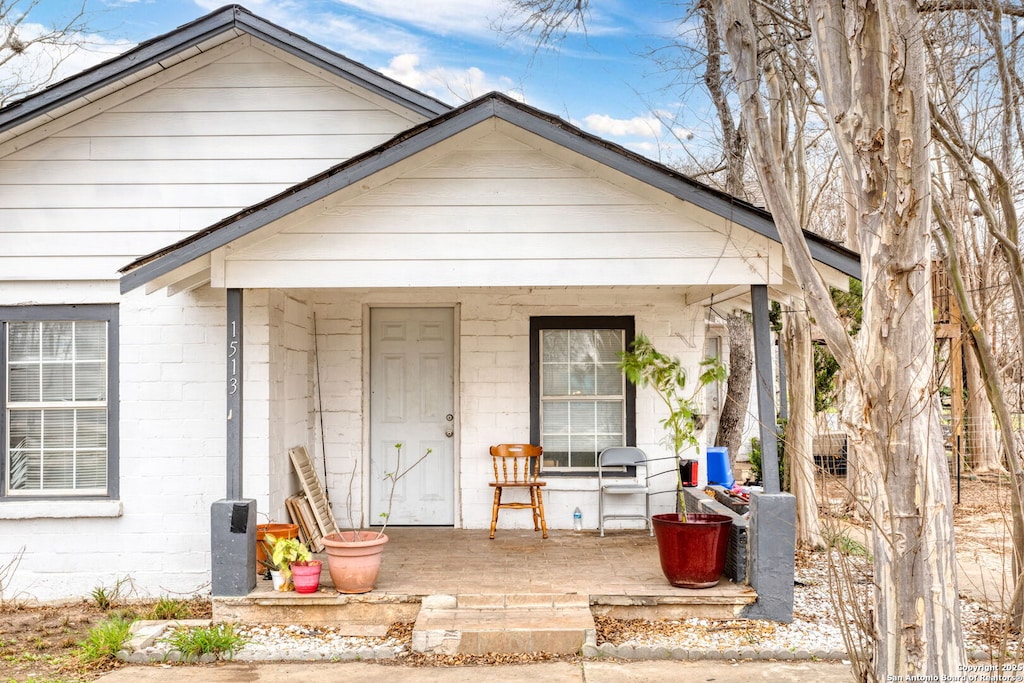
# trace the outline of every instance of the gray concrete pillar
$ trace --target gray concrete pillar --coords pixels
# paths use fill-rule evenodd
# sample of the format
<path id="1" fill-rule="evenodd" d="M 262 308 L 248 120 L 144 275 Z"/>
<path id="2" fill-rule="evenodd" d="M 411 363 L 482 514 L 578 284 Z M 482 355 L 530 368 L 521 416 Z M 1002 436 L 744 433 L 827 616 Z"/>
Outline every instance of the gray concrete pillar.
<path id="1" fill-rule="evenodd" d="M 211 509 L 211 568 L 212 586 L 211 591 L 213 596 L 245 596 L 256 587 L 256 501 L 252 499 L 236 500 L 224 500 L 214 502 Z"/>
<path id="2" fill-rule="evenodd" d="M 758 601 L 744 610 L 742 617 L 788 622 L 793 620 L 795 559 L 795 526 L 796 516 L 794 495 L 787 493 L 755 493 L 751 494 L 748 536 L 748 583 L 758 594 Z"/>

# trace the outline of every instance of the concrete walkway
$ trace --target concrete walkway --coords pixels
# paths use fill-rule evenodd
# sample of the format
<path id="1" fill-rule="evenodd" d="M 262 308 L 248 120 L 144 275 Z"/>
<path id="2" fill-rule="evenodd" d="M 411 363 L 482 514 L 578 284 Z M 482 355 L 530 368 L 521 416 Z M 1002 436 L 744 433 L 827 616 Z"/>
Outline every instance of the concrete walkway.
<path id="1" fill-rule="evenodd" d="M 185 680 L 206 683 L 252 683 L 307 680 L 320 682 L 373 683 L 384 680 L 418 683 L 431 683 L 442 680 L 446 683 L 506 683 L 535 680 L 551 683 L 624 683 L 636 681 L 713 681 L 717 683 L 749 683 L 760 681 L 779 683 L 849 683 L 853 680 L 849 666 L 837 663 L 811 662 L 748 662 L 734 663 L 718 661 L 680 662 L 661 661 L 639 662 L 583 661 L 578 663 L 554 662 L 523 665 L 448 667 L 411 667 L 360 662 L 344 663 L 301 663 L 255 664 L 238 663 L 185 666 L 158 665 L 126 667 L 102 676 L 101 683 L 174 683 Z"/>

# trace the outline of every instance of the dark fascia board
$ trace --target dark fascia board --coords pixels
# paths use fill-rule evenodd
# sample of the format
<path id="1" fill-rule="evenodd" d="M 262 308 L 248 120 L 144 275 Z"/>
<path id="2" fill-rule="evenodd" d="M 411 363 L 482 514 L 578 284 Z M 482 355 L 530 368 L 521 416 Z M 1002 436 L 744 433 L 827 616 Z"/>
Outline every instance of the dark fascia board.
<path id="1" fill-rule="evenodd" d="M 121 270 L 121 292 L 128 292 L 278 219 L 403 160 L 490 118 L 496 117 L 702 208 L 727 218 L 775 241 L 780 241 L 770 213 L 686 177 L 660 164 L 584 132 L 562 120 L 497 93 L 490 93 L 405 132 L 378 146 L 174 244 L 136 260 Z M 858 254 L 812 233 L 805 233 L 813 258 L 852 277 L 859 277 L 860 267 Z"/>
<path id="2" fill-rule="evenodd" d="M 210 40 L 214 36 L 234 29 L 250 34 L 327 71 L 346 79 L 424 116 L 433 117 L 449 110 L 450 106 L 387 77 L 255 15 L 240 5 L 228 5 L 167 33 L 144 42 L 129 51 L 0 109 L 0 132 L 12 128 L 144 69 L 186 49 Z"/>

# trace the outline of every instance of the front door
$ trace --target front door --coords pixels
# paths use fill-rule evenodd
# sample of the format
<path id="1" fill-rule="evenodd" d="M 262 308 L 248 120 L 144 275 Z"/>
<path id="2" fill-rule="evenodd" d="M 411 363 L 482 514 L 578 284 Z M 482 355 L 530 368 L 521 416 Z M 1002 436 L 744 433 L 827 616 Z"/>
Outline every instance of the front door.
<path id="1" fill-rule="evenodd" d="M 454 435 L 454 311 L 450 308 L 372 308 L 370 312 L 370 524 L 379 525 L 390 506 L 389 525 L 453 525 L 455 508 Z M 390 475 L 403 470 L 422 456 L 428 448 L 432 452 L 409 473 L 398 480 L 392 497 Z M 398 442 L 402 444 L 401 461 L 396 463 Z"/>

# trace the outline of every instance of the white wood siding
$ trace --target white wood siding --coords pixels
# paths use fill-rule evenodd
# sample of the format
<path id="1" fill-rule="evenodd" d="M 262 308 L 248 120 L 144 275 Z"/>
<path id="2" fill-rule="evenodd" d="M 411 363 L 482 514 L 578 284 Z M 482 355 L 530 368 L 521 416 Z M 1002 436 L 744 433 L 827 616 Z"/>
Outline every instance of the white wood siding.
<path id="1" fill-rule="evenodd" d="M 0 145 L 0 273 L 9 280 L 116 280 L 117 270 L 135 258 L 171 243 L 378 144 L 423 119 L 367 93 L 354 92 L 354 86 L 246 35 L 116 92 L 70 116 Z"/>
<path id="2" fill-rule="evenodd" d="M 370 178 L 363 186 L 373 188 L 355 195 L 351 188 L 326 199 L 314 211 L 305 210 L 274 225 L 213 255 L 214 284 L 234 287 L 397 286 L 521 286 L 749 284 L 781 281 L 781 247 L 765 237 L 608 170 L 571 164 L 529 144 L 529 135 L 522 132 L 520 140 L 494 131 L 482 138 L 472 134 L 439 145 L 449 151 L 439 157 L 436 149 L 427 163 L 408 160 L 395 177 L 381 184 Z"/>

